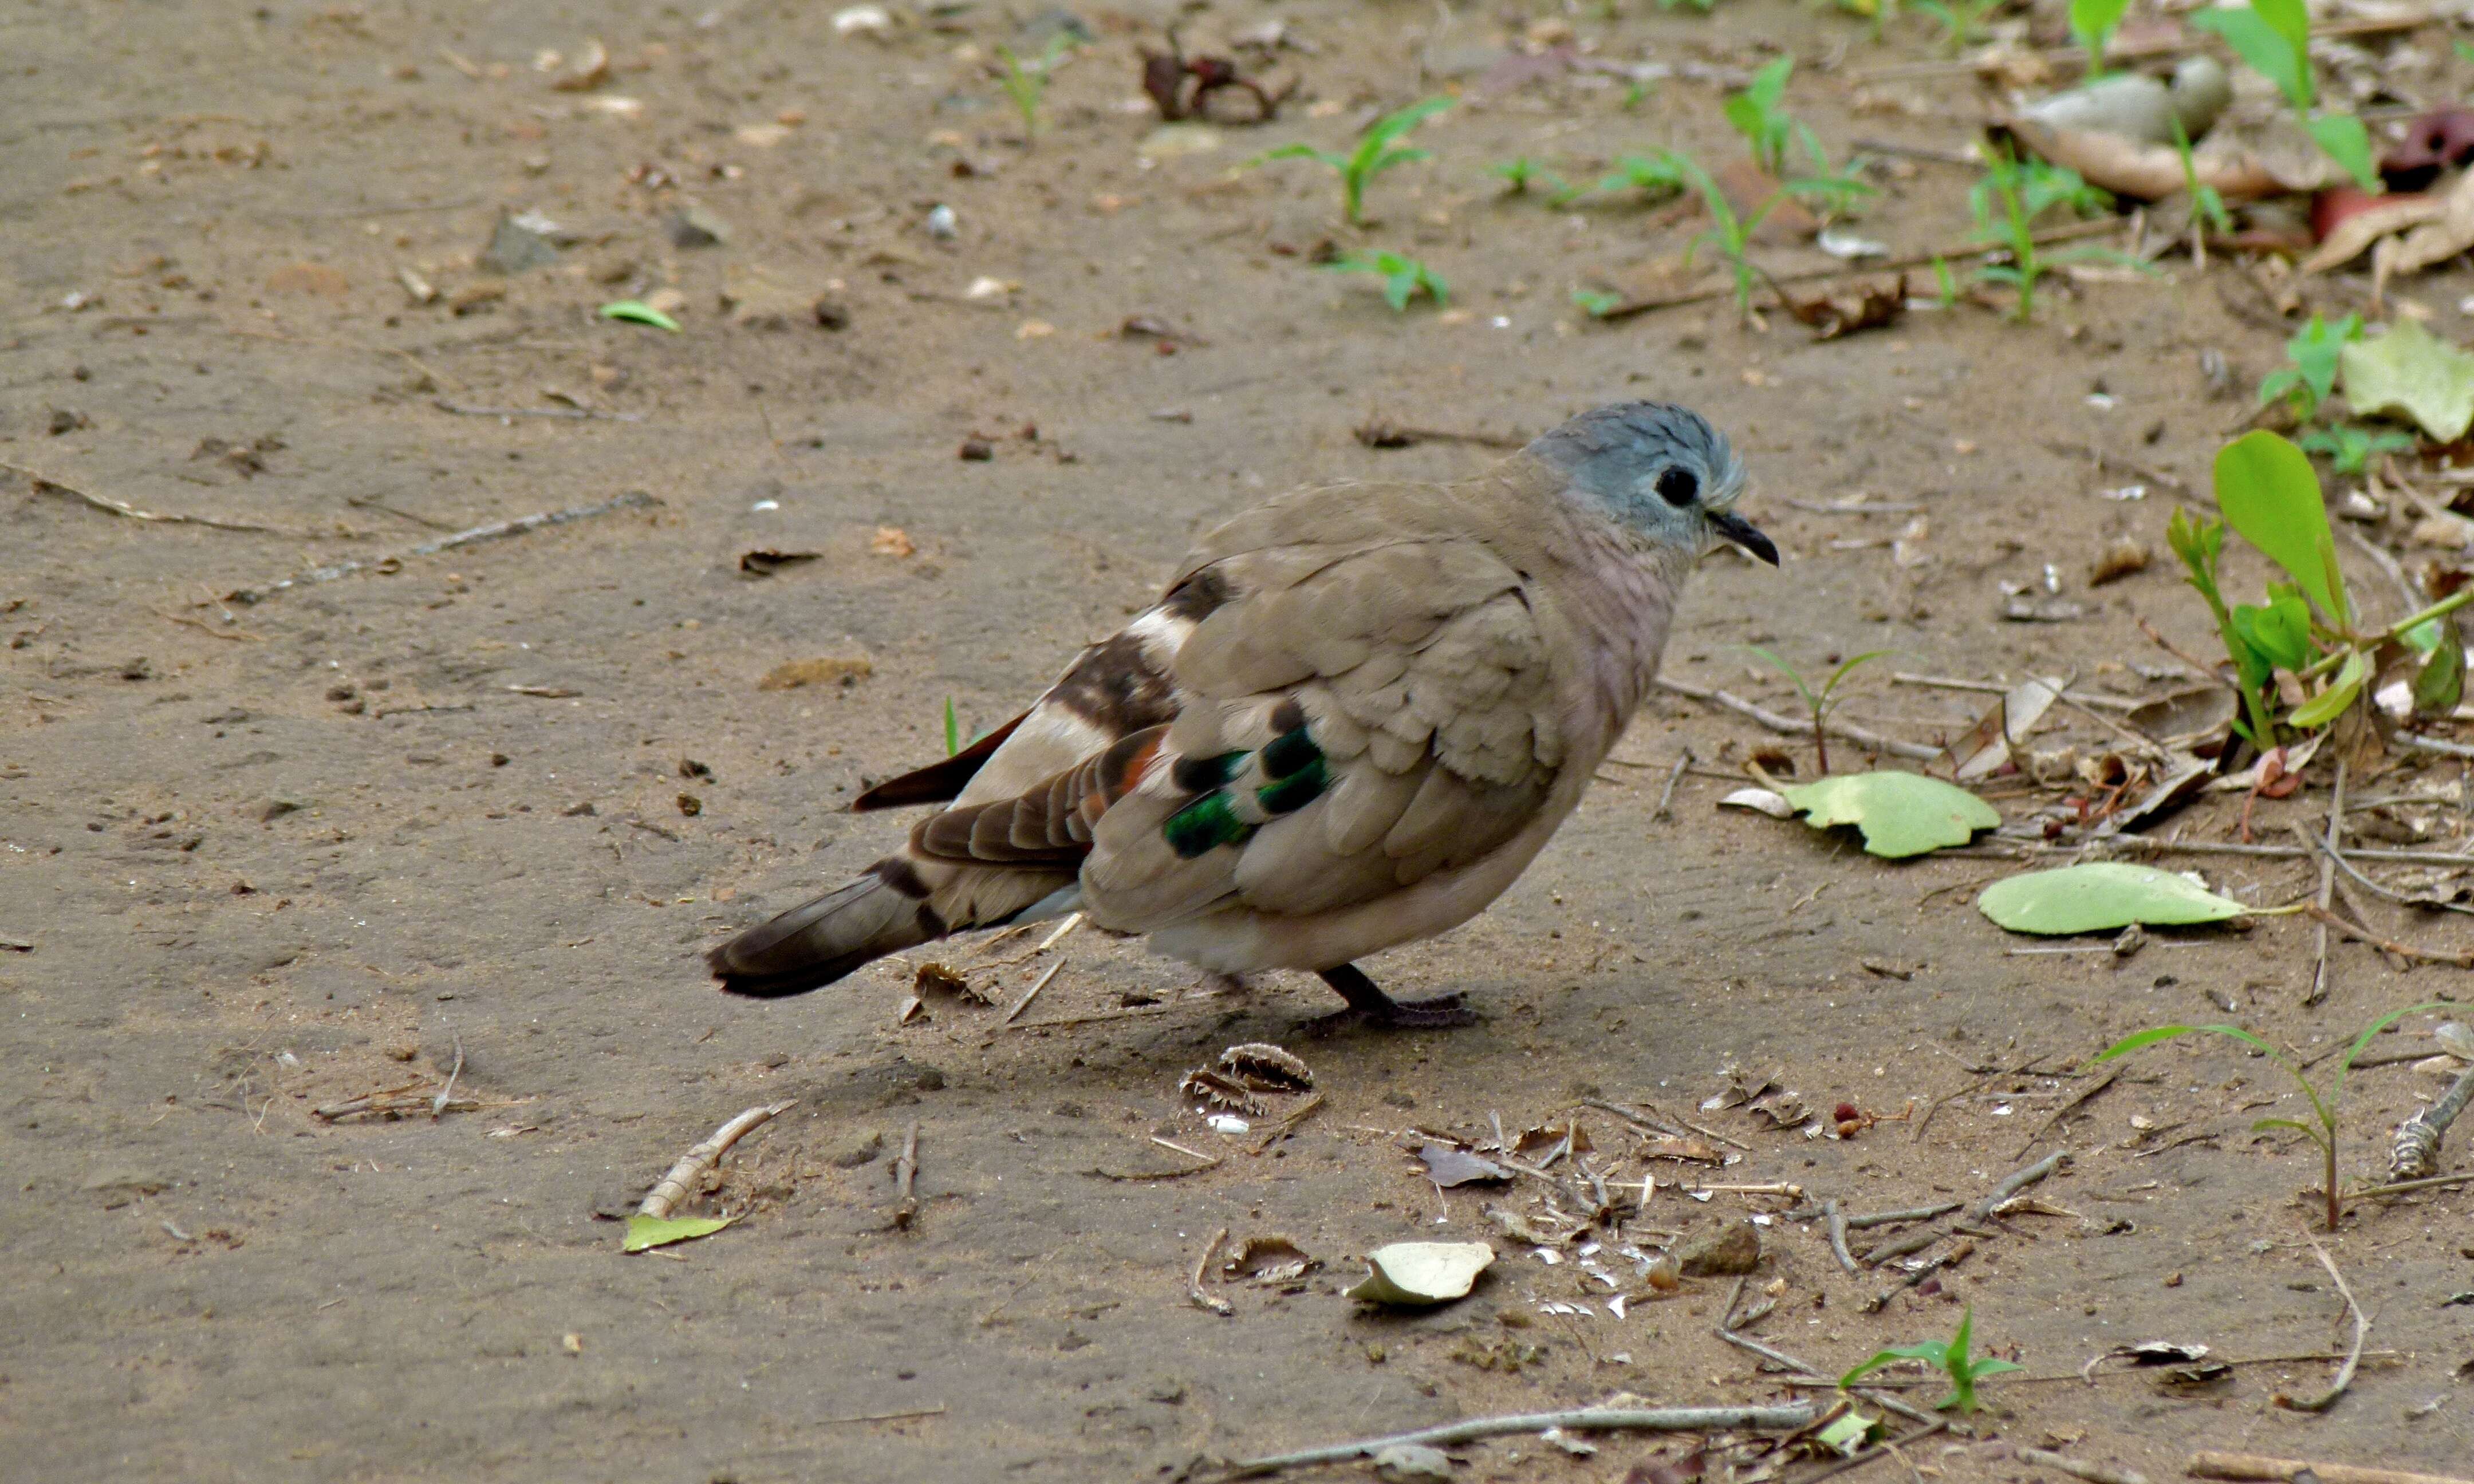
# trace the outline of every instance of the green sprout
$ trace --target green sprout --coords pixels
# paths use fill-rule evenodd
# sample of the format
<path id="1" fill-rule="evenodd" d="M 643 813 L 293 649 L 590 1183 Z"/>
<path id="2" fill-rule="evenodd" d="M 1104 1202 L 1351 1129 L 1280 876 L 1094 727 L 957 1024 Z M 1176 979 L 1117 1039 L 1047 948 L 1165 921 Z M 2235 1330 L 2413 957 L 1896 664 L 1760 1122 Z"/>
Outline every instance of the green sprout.
<path id="1" fill-rule="evenodd" d="M 1618 157 L 1590 194 L 1609 195 L 1627 190 L 1639 190 L 1647 202 L 1654 203 L 1680 193 L 1685 184 L 1685 177 L 1676 163 L 1677 156 L 1666 151 L 1649 156 L 1628 156 Z"/>
<path id="2" fill-rule="evenodd" d="M 2230 214 L 2218 190 L 2200 180 L 2195 167 L 2191 142 L 2178 114 L 2168 113 L 2187 192 L 2192 199 L 2194 210 L 2209 228 L 2221 236 L 2230 234 L 2233 226 Z"/>
<path id="3" fill-rule="evenodd" d="M 1001 67 L 1000 84 L 1023 120 L 1027 144 L 1037 137 L 1039 130 L 1039 112 L 1044 94 L 1057 63 L 1077 44 L 1069 33 L 1060 32 L 1051 36 L 1039 58 L 1025 62 L 1007 45 L 999 44 L 993 49 Z"/>
<path id="4" fill-rule="evenodd" d="M 1621 296 L 1612 293 L 1576 287 L 1570 294 L 1571 302 L 1582 309 L 1592 318 L 1603 318 L 1624 303 Z"/>
<path id="5" fill-rule="evenodd" d="M 2309 323 L 2287 341 L 2288 365 L 2264 377 L 2258 392 L 2258 405 L 2265 406 L 2280 397 L 2288 399 L 2296 421 L 2305 423 L 2317 415 L 2321 403 L 2333 393 L 2343 346 L 2362 337 L 2363 326 L 2360 315 L 2349 315 L 2332 326 L 2316 311 Z"/>
<path id="6" fill-rule="evenodd" d="M 1507 181 L 1509 195 L 1526 195 L 1534 183 L 1541 182 L 1550 188 L 1552 200 L 1561 201 L 1572 195 L 1571 187 L 1560 177 L 1523 156 L 1490 167 L 1490 173 Z"/>
<path id="7" fill-rule="evenodd" d="M 1856 196 L 1872 193 L 1873 188 L 1845 172 L 1838 175 L 1787 182 L 1748 212 L 1739 213 L 1724 190 L 1704 168 L 1687 155 L 1670 151 L 1662 153 L 1658 174 L 1668 173 L 1699 194 L 1713 226 L 1694 239 L 1686 251 L 1686 264 L 1704 244 L 1713 244 L 1728 265 L 1733 277 L 1739 320 L 1750 321 L 1752 290 L 1759 271 L 1749 259 L 1749 248 L 1753 235 L 1772 212 L 1797 196 L 1812 198 L 1827 209 L 1843 209 Z"/>
<path id="8" fill-rule="evenodd" d="M 1817 772 L 1825 778 L 1830 772 L 1827 756 L 1825 722 L 1841 699 L 1835 693 L 1851 672 L 1865 663 L 1891 654 L 1890 650 L 1877 650 L 1856 655 L 1840 663 L 1816 691 L 1797 669 L 1768 648 L 1751 644 L 1743 648 L 1784 675 L 1794 686 L 1809 713 L 1815 741 Z"/>
<path id="9" fill-rule="evenodd" d="M 1296 143 L 1272 150 L 1249 162 L 1253 167 L 1277 159 L 1311 158 L 1333 170 L 1340 176 L 1345 218 L 1350 226 L 1364 226 L 1363 202 L 1365 187 L 1376 177 L 1394 167 L 1430 157 L 1429 152 L 1397 144 L 1397 140 L 1429 117 L 1452 107 L 1453 99 L 1433 96 L 1377 120 L 1368 129 L 1353 151 L 1345 156 Z"/>
<path id="10" fill-rule="evenodd" d="M 1954 275 L 1945 256 L 1936 253 L 1930 261 L 1936 283 L 1939 308 L 1947 310 L 1956 302 L 1958 296 L 1958 288 Z"/>
<path id="11" fill-rule="evenodd" d="M 1914 9 L 1933 18 L 1944 28 L 1940 45 L 1947 56 L 1955 57 L 1981 34 L 1986 17 L 2007 0 L 1914 0 Z"/>
<path id="12" fill-rule="evenodd" d="M 2359 474 L 2366 468 L 2370 459 L 2381 454 L 2412 451 L 2419 445 L 2416 438 L 2389 429 L 2373 429 L 2342 423 L 2305 432 L 2297 442 L 2304 450 L 2328 455 L 2333 471 L 2339 474 Z"/>
<path id="13" fill-rule="evenodd" d="M 2337 1064 L 2324 1095 L 2292 1060 L 2271 1043 L 2245 1029 L 2226 1024 L 2156 1026 L 2124 1038 L 2093 1059 L 2093 1065 L 2166 1041 L 2199 1032 L 2232 1039 L 2269 1058 L 2292 1079 L 2308 1099 L 2313 1116 L 2312 1122 L 2281 1117 L 2264 1118 L 2252 1123 L 2253 1132 L 2279 1130 L 2301 1133 L 2322 1153 L 2325 1230 L 2333 1232 L 2339 1229 L 2341 1208 L 2338 1168 L 2341 1100 L 2345 1079 L 2354 1062 L 2373 1038 L 2403 1016 L 2448 1007 L 2445 1001 L 2430 1001 L 2397 1010 L 2375 1020 L 2355 1038 Z"/>
<path id="14" fill-rule="evenodd" d="M 1810 130 L 1783 109 L 1783 96 L 1795 63 L 1792 56 L 1780 56 L 1755 73 L 1746 87 L 1726 97 L 1722 108 L 1726 119 L 1746 140 L 1755 162 L 1774 177 L 1784 177 L 1786 145 L 1792 140 L 1799 142 L 1817 168 L 1826 168 L 1826 158 Z"/>
<path id="15" fill-rule="evenodd" d="M 948 756 L 956 755 L 961 748 L 960 733 L 954 699 L 950 696 L 945 700 L 943 711 L 943 728 L 945 751 Z"/>
<path id="16" fill-rule="evenodd" d="M 1395 312 L 1405 312 L 1412 299 L 1422 292 L 1440 307 L 1449 302 L 1449 285 L 1423 262 L 1388 250 L 1359 251 L 1327 266 L 1331 271 L 1345 273 L 1372 273 L 1384 278 L 1384 298 Z"/>
<path id="17" fill-rule="evenodd" d="M 2067 21 L 2072 35 L 2087 53 L 2086 80 L 2092 82 L 2104 76 L 2103 58 L 2113 33 L 2118 29 L 2127 10 L 2128 0 L 2071 0 Z"/>
<path id="18" fill-rule="evenodd" d="M 2192 12 L 2190 23 L 2219 36 L 2244 61 L 2269 79 L 2281 92 L 2310 136 L 2367 192 L 2377 193 L 2383 187 L 2367 131 L 2359 117 L 2341 109 L 2317 108 L 2315 77 L 2308 51 L 2309 18 L 2303 0 L 2252 0 L 2248 8 L 2210 8 Z"/>
<path id="19" fill-rule="evenodd" d="M 2015 1362 L 1993 1357 L 1971 1358 L 1973 1306 L 1966 1309 L 1953 1338 L 1947 1342 L 1927 1342 L 1882 1350 L 1840 1377 L 1838 1384 L 1843 1391 L 1868 1373 L 1901 1359 L 1924 1360 L 1941 1368 L 1951 1379 L 1952 1392 L 1934 1404 L 1937 1409 L 1972 1413 L 1979 1408 L 1975 1383 L 1988 1376 L 2024 1369 Z"/>
<path id="20" fill-rule="evenodd" d="M 2032 318 L 2035 285 L 2050 264 L 2039 254 L 2033 225 L 2045 211 L 2065 204 L 2079 212 L 2101 209 L 2111 202 L 2107 193 L 2089 185 L 2076 172 L 2033 157 L 2020 158 L 2004 143 L 1987 142 L 1986 151 L 1992 160 L 1984 177 L 1971 189 L 1970 203 L 1977 222 L 1978 241 L 2006 250 L 2010 261 L 1978 269 L 1980 278 L 2014 286 L 2018 295 L 2013 317 L 2023 323 Z"/>

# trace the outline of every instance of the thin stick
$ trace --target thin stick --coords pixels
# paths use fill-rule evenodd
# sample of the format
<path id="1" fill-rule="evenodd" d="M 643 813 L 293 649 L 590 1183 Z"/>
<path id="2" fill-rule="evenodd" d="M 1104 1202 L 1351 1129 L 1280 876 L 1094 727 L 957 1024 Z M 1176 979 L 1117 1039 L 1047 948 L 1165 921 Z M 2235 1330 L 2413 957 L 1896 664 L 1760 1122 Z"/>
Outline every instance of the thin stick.
<path id="1" fill-rule="evenodd" d="M 1223 1317 L 1233 1316 L 1233 1307 L 1228 1302 L 1206 1293 L 1202 1285 L 1204 1276 L 1229 1233 L 1229 1228 L 1224 1226 L 1218 1230 L 1208 1242 L 1189 1278 L 1187 1296 L 1194 1304 Z"/>
<path id="2" fill-rule="evenodd" d="M 822 1420 L 815 1424 L 825 1426 L 918 1419 L 944 1415 L 949 1410 L 943 1402 L 933 1407 L 840 1417 Z"/>
<path id="3" fill-rule="evenodd" d="M 738 1114 L 684 1154 L 643 1198 L 636 1213 L 660 1220 L 669 1218 L 676 1207 L 741 1137 L 796 1105 L 796 1099 L 750 1108 Z"/>
<path id="4" fill-rule="evenodd" d="M 2056 1150 L 2034 1164 L 2015 1172 L 1997 1184 L 1989 1193 L 1965 1209 L 1965 1218 L 1971 1222 L 1981 1222 L 1989 1218 L 1995 1209 L 2026 1187 L 2041 1182 L 2055 1172 L 2069 1157 L 2068 1150 Z"/>
<path id="5" fill-rule="evenodd" d="M 2014 1159 L 2021 1159 L 2067 1117 L 2106 1090 L 2121 1074 L 2118 1066 L 2058 1109 L 2047 1118 L 2014 1155 Z"/>
<path id="6" fill-rule="evenodd" d="M 2097 1484 L 2148 1484 L 2144 1474 L 2125 1468 L 2078 1460 L 2043 1448 L 2023 1446 L 2016 1448 L 2015 1455 L 2019 1461 L 2052 1469 Z"/>
<path id="7" fill-rule="evenodd" d="M 2474 1066 L 2469 1066 L 2456 1077 L 2444 1093 L 2431 1105 L 2404 1120 L 2393 1135 L 2389 1173 L 2394 1180 L 2405 1181 L 2434 1176 L 2438 1171 L 2438 1154 L 2447 1130 L 2474 1097 Z"/>
<path id="8" fill-rule="evenodd" d="M 543 513 L 477 526 L 430 541 L 417 544 L 390 557 L 345 562 L 257 586 L 239 589 L 225 595 L 226 601 L 254 605 L 289 589 L 322 584 L 400 562 L 431 555 L 628 509 L 649 509 L 662 503 L 646 491 L 631 491 L 621 495 L 591 505 Z"/>
<path id="9" fill-rule="evenodd" d="M 2301 858 L 2318 853 L 2316 847 L 2307 850 L 2291 846 L 2246 845 L 2231 842 L 2190 841 L 2125 835 L 2112 837 L 2112 846 L 2131 853 L 2168 853 L 2243 855 L 2282 858 Z M 2462 870 L 2474 870 L 2474 855 L 2445 852 L 2356 849 L 2346 852 L 2352 859 L 2452 867 Z"/>
<path id="10" fill-rule="evenodd" d="M 1895 672 L 1890 677 L 1893 682 L 1927 687 L 1992 694 L 2006 694 L 2015 687 L 1993 682 L 1977 682 L 1961 679 Z M 2059 696 L 2079 705 L 2126 712 L 2146 703 L 2133 699 L 2101 694 L 2064 690 Z"/>
<path id="11" fill-rule="evenodd" d="M 2341 1397 L 2350 1385 L 2359 1364 L 2368 1328 L 2368 1321 L 2345 1280 L 2324 1248 L 2306 1233 L 2305 1237 L 2317 1260 L 2329 1274 L 2344 1300 L 2353 1321 L 2353 1335 L 2345 1357 L 2327 1391 L 2316 1398 L 2296 1401 L 2279 1392 L 2272 1400 L 2275 1403 L 2290 1409 L 2315 1412 L 2325 1411 Z"/>
<path id="12" fill-rule="evenodd" d="M 918 1168 L 918 1148 L 920 1125 L 915 1119 L 909 1127 L 903 1148 L 894 1164 L 898 1200 L 892 1220 L 897 1229 L 907 1230 L 915 1217 L 918 1207 L 915 1191 L 915 1182 Z"/>
<path id="13" fill-rule="evenodd" d="M 2331 912 L 2313 904 L 2304 903 L 2304 913 L 2317 920 L 2341 936 L 2417 962 L 2453 965 L 2462 968 L 2474 968 L 2474 949 L 2454 951 L 2420 948 L 2385 939 L 2364 931 Z"/>
<path id="14" fill-rule="evenodd" d="M 1770 710 L 1720 689 L 1701 686 L 1661 676 L 1656 682 L 1661 688 L 1728 709 L 1748 717 L 1767 729 L 1786 735 L 1813 736 L 1812 723 L 1807 719 L 1791 717 Z M 1825 723 L 1827 730 L 1868 748 L 1913 760 L 1929 761 L 1942 755 L 1942 750 L 1892 738 L 1832 718 Z"/>
<path id="15" fill-rule="evenodd" d="M 1003 1024 L 1011 1025 L 1031 1001 L 1063 968 L 1066 961 L 1060 959 L 1050 967 L 1011 1006 L 1003 1019 Z"/>
<path id="16" fill-rule="evenodd" d="M 1802 1376 L 1823 1378 L 1823 1374 L 1809 1364 L 1731 1328 L 1747 1280 L 1739 1277 L 1719 1320 L 1713 1328 L 1718 1337 L 1728 1343 L 1750 1352 Z M 1764 1304 L 1759 1311 L 1765 1313 L 1769 1305 Z"/>
<path id="17" fill-rule="evenodd" d="M 302 533 L 253 523 L 230 520 L 218 517 L 143 511 L 123 501 L 92 493 L 29 467 L 12 463 L 0 462 L 0 467 L 27 478 L 36 495 L 50 491 L 69 495 L 99 511 L 141 522 L 195 525 L 227 531 L 275 535 L 303 539 Z"/>
<path id="18" fill-rule="evenodd" d="M 2204 1450 L 2192 1455 L 2184 1471 L 2191 1476 L 2225 1480 L 2274 1481 L 2292 1480 L 2307 1472 L 2323 1484 L 2474 1484 L 2464 1478 L 2386 1469 L 2286 1459 L 2258 1455 Z"/>
<path id="19" fill-rule="evenodd" d="M 612 412 L 586 407 L 509 408 L 466 406 L 440 397 L 432 402 L 440 410 L 453 415 L 505 419 L 523 418 L 540 418 L 572 419 L 600 419 L 641 423 L 643 419 L 643 414 Z"/>
<path id="20" fill-rule="evenodd" d="M 1749 1152 L 1749 1145 L 1705 1127 L 1668 1116 L 1654 1107 L 1643 1105 L 1646 1112 L 1607 1101 L 1592 1098 L 1582 1100 L 1584 1106 L 1611 1113 L 1651 1132 L 1679 1137 L 1685 1133 L 1697 1134 L 1719 1144 Z"/>
<path id="21" fill-rule="evenodd" d="M 2462 1185 L 2474 1181 L 2474 1171 L 2397 1182 L 2357 1189 L 2347 1193 L 2344 1199 L 2349 1202 L 2358 1199 L 2405 1193 L 2424 1189 Z"/>
<path id="22" fill-rule="evenodd" d="M 1550 1428 L 1597 1431 L 1792 1431 L 1809 1424 L 1816 1414 L 1811 1405 L 1798 1403 L 1773 1406 L 1715 1406 L 1645 1409 L 1589 1407 L 1555 1412 L 1504 1415 L 1474 1419 L 1397 1434 L 1245 1460 L 1232 1465 L 1228 1477 L 1250 1477 L 1306 1465 L 1343 1461 L 1370 1455 L 1395 1444 L 1450 1445 L 1501 1435 L 1540 1432 Z"/>
<path id="23" fill-rule="evenodd" d="M 2312 848 L 2314 854 L 2323 855 L 2341 873 L 2365 889 L 2385 899 L 2413 906 L 2474 914 L 2474 909 L 2456 902 L 2419 899 L 2387 887 L 2365 875 L 2346 859 L 2343 852 L 2328 850 L 2324 844 L 2303 831 L 2302 837 Z M 2366 806 L 2361 802 L 2355 802 L 2348 805 L 2349 812 L 2358 812 Z"/>
<path id="24" fill-rule="evenodd" d="M 2325 832 L 2316 898 L 2318 922 L 2315 925 L 2314 969 L 2312 988 L 2303 1002 L 2306 1007 L 2323 1003 L 2332 986 L 2328 949 L 2328 922 L 2335 883 L 2335 861 L 2340 846 L 2347 768 L 2346 759 L 2338 759 L 2328 820 Z"/>
<path id="25" fill-rule="evenodd" d="M 465 1058 L 459 1033 L 452 1033 L 454 1037 L 454 1062 L 445 1085 L 433 1100 L 431 1106 L 431 1117 L 433 1121 L 439 1118 L 449 1106 L 453 1088 L 464 1065 Z"/>
<path id="26" fill-rule="evenodd" d="M 1962 1203 L 1953 1201 L 1928 1207 L 1883 1212 L 1846 1218 L 1845 1225 L 1851 1231 L 1902 1222 L 1932 1219 L 1959 1209 Z"/>
<path id="27" fill-rule="evenodd" d="M 1275 1143 L 1289 1136 L 1296 1128 L 1323 1105 L 1324 1095 L 1318 1092 L 1277 1123 L 1273 1128 L 1259 1138 L 1249 1150 L 1249 1157 L 1258 1157 Z"/>
<path id="28" fill-rule="evenodd" d="M 1833 1199 L 1825 1203 L 1823 1212 L 1830 1247 L 1834 1258 L 1846 1273 L 1854 1275 L 1859 1271 L 1847 1244 L 1848 1222 L 1842 1213 L 1838 1202 Z"/>
<path id="29" fill-rule="evenodd" d="M 1936 1420 L 1898 1439 L 1889 1440 L 1872 1448 L 1856 1454 L 1806 1477 L 1802 1484 L 1816 1484 L 1820 1481 L 1853 1470 L 1883 1457 L 1891 1456 L 1901 1448 L 1940 1433 L 1948 1427 L 1948 1421 Z"/>
<path id="30" fill-rule="evenodd" d="M 1843 265 L 1779 275 L 1764 275 L 1773 285 L 1865 274 L 1877 274 L 1931 265 L 1935 260 L 1975 258 L 1999 250 L 1977 241 L 1945 249 L 1873 261 L 1858 265 Z M 1708 300 L 1733 294 L 1732 283 L 1636 299 L 1614 305 L 1595 318 L 1604 321 L 1617 321 L 1651 311 Z M 2118 219 L 2073 224 L 2035 235 L 2034 244 L 2041 246 L 2116 231 L 2122 227 Z"/>
<path id="31" fill-rule="evenodd" d="M 1201 1161 L 1201 1168 L 1210 1168 L 1222 1162 L 1223 1157 L 1208 1154 L 1192 1149 L 1157 1136 L 1152 1136 L 1150 1141 L 1159 1146 L 1195 1160 Z"/>
<path id="32" fill-rule="evenodd" d="M 2399 730 L 2392 738 L 2413 750 L 2463 758 L 2474 758 L 2474 746 L 2443 740 Z"/>
<path id="33" fill-rule="evenodd" d="M 1672 802 L 1680 780 L 1695 759 L 1691 748 L 1686 747 L 1681 752 L 1666 778 L 1658 802 L 1651 815 L 1653 821 L 1670 819 Z"/>

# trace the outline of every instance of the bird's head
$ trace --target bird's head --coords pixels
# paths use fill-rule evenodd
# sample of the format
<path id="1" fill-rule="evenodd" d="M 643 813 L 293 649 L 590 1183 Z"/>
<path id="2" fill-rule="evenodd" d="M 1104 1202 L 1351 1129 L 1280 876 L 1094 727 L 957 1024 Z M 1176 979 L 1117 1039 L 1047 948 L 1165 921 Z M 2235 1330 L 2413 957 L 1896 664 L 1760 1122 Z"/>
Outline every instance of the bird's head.
<path id="1" fill-rule="evenodd" d="M 1694 412 L 1676 404 L 1637 401 L 1605 405 L 1573 418 L 1531 443 L 1525 452 L 1563 471 L 1572 493 L 1593 503 L 1650 541 L 1697 554 L 1720 539 L 1775 566 L 1781 559 L 1771 539 L 1731 510 L 1745 485 L 1745 469 L 1726 437 Z"/>

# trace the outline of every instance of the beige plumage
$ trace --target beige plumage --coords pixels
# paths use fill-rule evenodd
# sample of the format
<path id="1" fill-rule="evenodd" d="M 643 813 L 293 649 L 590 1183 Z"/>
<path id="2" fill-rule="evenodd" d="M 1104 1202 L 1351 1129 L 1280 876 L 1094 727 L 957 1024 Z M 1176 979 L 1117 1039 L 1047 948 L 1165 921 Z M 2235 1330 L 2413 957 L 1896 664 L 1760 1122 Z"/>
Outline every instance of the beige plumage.
<path id="1" fill-rule="evenodd" d="M 1676 595 L 1698 554 L 1716 537 L 1777 560 L 1767 540 L 1729 511 L 1743 475 L 1726 441 L 1687 410 L 1635 402 L 1586 413 L 1482 474 L 1454 484 L 1358 483 L 1302 489 L 1247 512 L 1204 537 L 1153 608 L 1079 658 L 1032 707 L 969 752 L 871 790 L 855 808 L 952 800 L 854 882 L 714 949 L 713 969 L 735 993 L 779 995 L 817 987 L 873 957 L 949 932 L 1079 909 L 1100 928 L 1144 936 L 1160 951 L 1220 972 L 1297 968 L 1319 972 L 1359 1011 L 1393 1023 L 1459 1023 L 1465 1010 L 1390 1001 L 1351 961 L 1464 922 L 1509 887 L 1569 813 L 1654 677 Z"/>

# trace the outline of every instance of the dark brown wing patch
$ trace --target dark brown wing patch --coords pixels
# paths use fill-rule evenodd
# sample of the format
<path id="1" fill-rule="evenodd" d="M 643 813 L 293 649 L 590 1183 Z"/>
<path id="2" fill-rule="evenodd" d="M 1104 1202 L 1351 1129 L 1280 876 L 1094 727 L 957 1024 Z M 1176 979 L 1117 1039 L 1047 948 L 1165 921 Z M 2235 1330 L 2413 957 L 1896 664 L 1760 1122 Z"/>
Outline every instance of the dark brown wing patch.
<path id="1" fill-rule="evenodd" d="M 952 756 L 877 784 L 852 801 L 851 812 L 862 812 L 932 802 L 942 802 L 955 799 L 1030 713 L 1028 709 Z"/>
<path id="2" fill-rule="evenodd" d="M 1010 799 L 948 809 L 921 822 L 911 833 L 912 848 L 931 858 L 967 864 L 1047 869 L 1077 865 L 1089 851 L 1093 829 L 1104 811 L 1137 784 L 1159 757 L 1167 728 L 1155 725 L 1128 736 L 1104 751 Z"/>
<path id="3" fill-rule="evenodd" d="M 1138 636 L 1122 633 L 1085 649 L 1042 703 L 1058 705 L 1109 736 L 1121 737 L 1173 720 L 1176 708 L 1173 685 Z"/>

